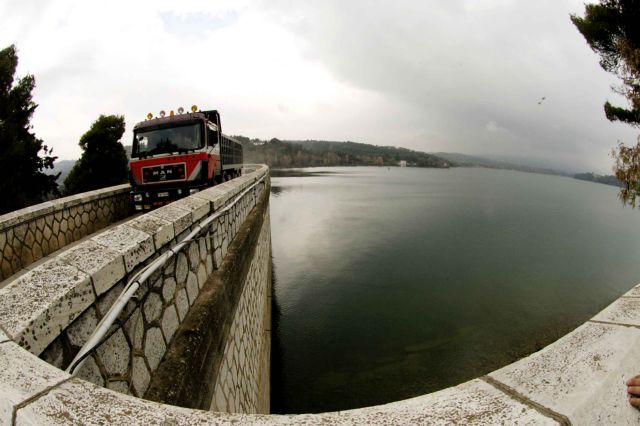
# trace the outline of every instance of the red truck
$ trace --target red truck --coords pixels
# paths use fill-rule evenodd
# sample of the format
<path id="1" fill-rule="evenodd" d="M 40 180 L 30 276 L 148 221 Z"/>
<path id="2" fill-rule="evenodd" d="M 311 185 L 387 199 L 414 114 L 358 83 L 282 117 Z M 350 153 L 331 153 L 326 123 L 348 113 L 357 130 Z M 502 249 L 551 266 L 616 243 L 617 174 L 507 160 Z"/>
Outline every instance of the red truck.
<path id="1" fill-rule="evenodd" d="M 243 163 L 243 152 L 241 143 L 221 133 L 220 114 L 216 110 L 200 111 L 193 105 L 191 113 L 185 113 L 181 107 L 176 115 L 172 110 L 168 116 L 162 110 L 156 119 L 150 113 L 146 120 L 135 125 L 130 167 L 131 198 L 136 210 L 149 210 L 197 192 L 212 185 L 240 176 Z"/>

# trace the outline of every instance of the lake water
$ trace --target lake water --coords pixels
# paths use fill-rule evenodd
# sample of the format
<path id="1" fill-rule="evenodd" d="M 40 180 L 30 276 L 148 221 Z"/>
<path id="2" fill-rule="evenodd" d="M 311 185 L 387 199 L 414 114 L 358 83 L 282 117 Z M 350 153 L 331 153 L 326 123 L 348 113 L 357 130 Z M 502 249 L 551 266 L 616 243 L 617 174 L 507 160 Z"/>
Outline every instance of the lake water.
<path id="1" fill-rule="evenodd" d="M 464 382 L 506 365 L 549 344 L 587 320 L 640 281 L 640 212 L 620 206 L 616 188 L 562 177 L 501 170 L 459 168 L 446 170 L 407 168 L 325 168 L 273 174 L 271 204 L 275 310 L 272 363 L 272 411 L 279 413 L 321 412 L 379 404 L 420 395 Z"/>

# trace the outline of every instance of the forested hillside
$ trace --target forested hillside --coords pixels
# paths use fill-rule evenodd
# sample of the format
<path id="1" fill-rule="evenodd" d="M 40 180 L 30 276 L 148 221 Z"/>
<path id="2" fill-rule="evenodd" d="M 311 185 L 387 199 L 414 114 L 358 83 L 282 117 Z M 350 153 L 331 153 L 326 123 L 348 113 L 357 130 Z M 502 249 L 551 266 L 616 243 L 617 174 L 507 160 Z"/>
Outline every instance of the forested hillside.
<path id="1" fill-rule="evenodd" d="M 396 147 L 380 146 L 352 142 L 306 141 L 281 141 L 277 139 L 266 141 L 239 136 L 233 136 L 244 145 L 246 163 L 265 163 L 274 168 L 332 166 L 397 166 L 400 161 L 406 161 L 408 166 L 446 168 L 450 166 L 450 162 L 439 157 L 421 152 Z"/>

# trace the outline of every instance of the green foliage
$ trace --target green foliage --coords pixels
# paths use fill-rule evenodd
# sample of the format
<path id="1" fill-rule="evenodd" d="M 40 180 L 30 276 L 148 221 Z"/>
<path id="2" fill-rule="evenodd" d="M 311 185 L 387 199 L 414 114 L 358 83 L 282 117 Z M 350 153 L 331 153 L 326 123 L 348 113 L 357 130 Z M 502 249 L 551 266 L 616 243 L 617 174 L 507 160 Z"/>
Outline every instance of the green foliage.
<path id="1" fill-rule="evenodd" d="M 600 64 L 605 70 L 614 74 L 621 79 L 622 85 L 616 90 L 628 99 L 631 105 L 630 109 L 614 107 L 607 102 L 605 106 L 606 115 L 611 120 L 619 120 L 640 127 L 640 0 L 603 0 L 598 4 L 587 4 L 584 18 L 572 15 L 571 19 L 594 51 L 600 55 Z"/>
<path id="2" fill-rule="evenodd" d="M 406 160 L 408 165 L 422 167 L 448 167 L 449 163 L 445 160 L 432 155 L 403 148 L 385 147 L 353 142 L 305 141 L 281 141 L 275 138 L 268 141 L 262 141 L 258 139 L 251 139 L 241 136 L 233 136 L 243 144 L 245 163 L 264 163 L 273 168 L 334 166 L 397 166 L 400 160 Z"/>
<path id="3" fill-rule="evenodd" d="M 637 199 L 640 194 L 640 142 L 632 147 L 628 147 L 621 143 L 618 146 L 617 150 L 613 149 L 612 154 L 616 162 L 614 166 L 614 171 L 617 179 L 623 184 L 619 194 L 620 199 L 626 204 L 630 205 L 635 208 L 637 203 Z"/>
<path id="4" fill-rule="evenodd" d="M 64 194 L 69 195 L 125 183 L 128 175 L 128 162 L 125 150 L 120 141 L 125 130 L 124 116 L 112 115 L 101 115 L 81 138 L 79 144 L 83 151 L 81 158 L 76 163 L 64 182 Z"/>
<path id="5" fill-rule="evenodd" d="M 620 121 L 636 127 L 640 127 L 640 0 L 601 0 L 600 3 L 586 5 L 584 18 L 572 15 L 571 19 L 594 51 L 600 55 L 600 64 L 605 70 L 614 74 L 621 79 L 622 84 L 614 90 L 628 99 L 630 108 L 616 107 L 607 102 L 604 106 L 606 117 L 612 121 Z M 623 185 L 619 195 L 622 202 L 635 207 L 636 199 L 640 192 L 640 137 L 636 146 L 630 147 L 621 144 L 611 152 L 615 160 L 614 170 L 616 177 Z"/>
<path id="6" fill-rule="evenodd" d="M 598 175 L 591 172 L 585 173 L 579 173 L 574 175 L 575 180 L 576 179 L 594 182 L 609 185 L 620 187 L 621 183 L 615 176 L 611 175 Z"/>
<path id="7" fill-rule="evenodd" d="M 0 204 L 0 214 L 8 212 L 41 202 L 48 196 L 57 193 L 56 175 L 45 175 L 44 170 L 52 168 L 56 157 L 51 156 L 52 150 L 33 134 L 30 121 L 37 106 L 33 101 L 31 93 L 35 86 L 35 79 L 31 74 L 19 79 L 14 85 L 14 76 L 18 62 L 16 47 L 12 45 L 0 51 L 0 193 L 2 197 Z M 42 150 L 43 156 L 39 155 Z"/>

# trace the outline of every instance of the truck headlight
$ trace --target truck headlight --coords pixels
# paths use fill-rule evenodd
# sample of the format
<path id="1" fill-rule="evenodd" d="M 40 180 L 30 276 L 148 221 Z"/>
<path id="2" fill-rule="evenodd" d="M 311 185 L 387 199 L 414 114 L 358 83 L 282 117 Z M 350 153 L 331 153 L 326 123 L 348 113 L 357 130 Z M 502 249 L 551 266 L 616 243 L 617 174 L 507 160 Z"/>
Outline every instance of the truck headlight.
<path id="1" fill-rule="evenodd" d="M 143 198 L 142 195 L 143 194 L 135 194 L 134 197 L 133 196 L 135 202 L 141 202 Z"/>

